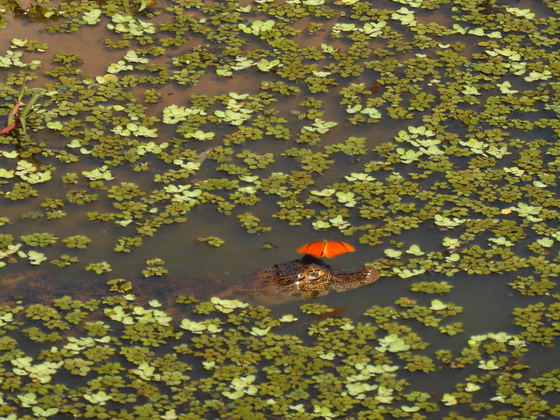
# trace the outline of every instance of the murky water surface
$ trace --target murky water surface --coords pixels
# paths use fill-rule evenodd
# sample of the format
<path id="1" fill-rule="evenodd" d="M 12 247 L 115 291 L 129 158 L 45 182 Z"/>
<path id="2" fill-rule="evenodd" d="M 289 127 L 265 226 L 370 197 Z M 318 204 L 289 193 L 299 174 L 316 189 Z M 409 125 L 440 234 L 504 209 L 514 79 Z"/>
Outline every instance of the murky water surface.
<path id="1" fill-rule="evenodd" d="M 560 155 L 558 112 L 558 2 L 389 2 L 304 0 L 300 1 L 208 2 L 190 1 L 139 2 L 82 2 L 58 7 L 17 1 L 3 6 L 0 43 L 0 98 L 2 116 L 0 146 L 0 299 L 7 305 L 47 304 L 66 295 L 83 300 L 116 297 L 130 290 L 141 306 L 156 298 L 178 323 L 190 312 L 205 313 L 201 306 L 176 304 L 178 296 L 194 296 L 202 300 L 227 293 L 241 277 L 260 268 L 297 258 L 296 248 L 307 242 L 329 239 L 352 243 L 357 251 L 328 261 L 333 268 L 359 268 L 368 263 L 381 271 L 381 279 L 372 285 L 312 300 L 263 298 L 250 289 L 242 300 L 271 308 L 271 318 L 295 313 L 302 321 L 275 325 L 275 334 L 296 335 L 315 349 L 311 361 L 333 360 L 334 377 L 310 374 L 311 394 L 287 397 L 289 389 L 265 393 L 264 381 L 279 382 L 256 368 L 214 375 L 216 391 L 209 393 L 201 382 L 212 369 L 190 358 L 201 404 L 163 406 L 156 414 L 173 418 L 175 408 L 207 418 L 243 418 L 243 408 L 277 418 L 374 418 L 369 415 L 434 419 L 430 411 L 458 412 L 476 419 L 491 413 L 511 418 L 553 418 L 560 410 L 551 389 L 558 391 L 558 291 L 559 257 L 558 170 Z M 405 366 L 398 376 L 347 380 L 367 364 Z M 354 330 L 362 322 L 375 326 L 377 336 L 363 340 L 360 332 L 338 347 L 328 329 Z M 17 397 L 12 412 L 46 414 L 42 411 L 58 406 L 49 401 L 39 405 Z M 261 375 L 262 402 L 250 379 L 240 385 L 231 381 L 255 374 Z M 402 347 L 383 350 L 383 336 L 406 337 Z M 108 280 L 130 281 L 130 289 L 110 293 Z M 531 390 L 527 382 L 542 375 L 553 378 Z M 479 347 L 476 336 L 503 333 L 508 339 L 483 338 Z M 528 409 L 523 399 L 532 394 L 540 406 Z M 301 304 L 325 305 L 315 315 Z M 410 368 L 431 358 L 435 368 Z M 432 407 L 412 391 L 426 392 Z M 332 379 L 335 395 L 321 388 Z M 260 319 L 254 328 L 265 328 L 268 321 Z M 363 356 L 359 348 L 377 347 Z M 494 384 L 476 393 L 478 384 Z M 251 330 L 247 343 L 262 330 Z M 134 373 L 148 383 L 147 374 Z M 82 249 L 71 244 L 87 241 Z"/>

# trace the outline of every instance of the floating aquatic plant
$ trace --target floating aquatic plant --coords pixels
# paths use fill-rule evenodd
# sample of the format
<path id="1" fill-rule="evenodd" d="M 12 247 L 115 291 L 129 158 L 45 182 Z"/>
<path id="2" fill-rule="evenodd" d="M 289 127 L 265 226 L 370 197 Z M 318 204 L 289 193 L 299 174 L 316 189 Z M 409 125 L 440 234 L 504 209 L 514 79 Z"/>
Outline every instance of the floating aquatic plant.
<path id="1" fill-rule="evenodd" d="M 524 370 L 525 342 L 553 346 L 558 336 L 555 320 L 558 261 L 557 139 L 559 134 L 557 96 L 557 9 L 554 4 L 514 6 L 454 4 L 447 20 L 425 21 L 426 12 L 440 16 L 446 8 L 438 3 L 400 0 L 396 9 L 358 0 L 278 2 L 259 0 L 250 5 L 188 1 L 158 9 L 148 2 L 63 3 L 53 6 L 12 1 L 0 18 L 0 30 L 7 32 L 22 21 L 4 18 L 18 6 L 54 37 L 94 25 L 107 31 L 107 39 L 90 47 L 109 48 L 115 56 L 100 63 L 108 74 L 90 74 L 86 54 L 62 52 L 51 39 L 10 39 L 9 50 L 0 54 L 0 112 L 8 123 L 0 129 L 0 196 L 7 210 L 0 245 L 3 285 L 12 282 L 11 271 L 24 272 L 47 261 L 60 268 L 76 265 L 101 274 L 118 266 L 110 259 L 100 264 L 93 256 L 101 242 L 82 223 L 110 235 L 109 251 L 131 259 L 139 247 L 157 243 L 169 225 L 193 223 L 190 213 L 218 211 L 216 234 L 234 218 L 246 232 L 263 238 L 284 225 L 296 233 L 306 228 L 340 232 L 364 246 L 363 259 L 381 270 L 387 283 L 412 280 L 411 296 L 367 310 L 378 326 L 333 316 L 317 320 L 314 315 L 334 312 L 316 301 L 288 320 L 309 321 L 313 347 L 278 333 L 280 321 L 264 320 L 264 311 L 218 301 L 202 304 L 182 331 L 195 337 L 188 347 L 176 343 L 171 356 L 155 356 L 146 348 L 174 338 L 170 327 L 154 309 L 129 309 L 125 296 L 137 283 L 128 279 L 111 280 L 114 318 L 87 327 L 94 337 L 107 337 L 109 323 L 116 337 L 97 343 L 97 356 L 86 341 L 57 346 L 63 331 L 80 321 L 81 313 L 66 314 L 64 321 L 50 317 L 46 326 L 25 328 L 24 335 L 34 342 L 60 347 L 26 362 L 13 339 L 2 337 L 7 360 L 19 360 L 20 366 L 8 366 L 1 415 L 23 414 L 44 417 L 62 415 L 109 416 L 118 411 L 132 417 L 216 416 L 247 417 L 247 413 L 280 417 L 427 416 L 440 409 L 500 415 L 507 404 L 508 415 L 523 418 L 558 416 L 558 408 L 548 401 L 557 371 L 530 380 L 514 371 Z M 484 276 L 488 285 L 509 287 L 523 299 L 538 299 L 511 309 L 511 321 L 519 336 L 486 335 L 484 339 L 468 339 L 469 323 L 452 317 L 473 310 L 470 304 L 453 305 L 459 285 Z M 429 373 L 436 369 L 468 369 L 460 384 L 444 390 L 436 397 L 415 390 L 398 370 Z M 442 350 L 438 361 L 417 350 L 425 345 L 406 328 L 415 323 L 456 340 L 470 341 L 457 356 Z M 89 379 L 86 385 L 66 398 L 62 385 L 44 381 L 50 368 L 63 361 L 66 374 Z M 146 276 L 181 275 L 173 265 L 154 258 L 136 270 Z M 186 378 L 183 356 L 203 362 L 196 380 Z M 190 238 L 225 248 L 238 242 L 197 234 Z M 0 323 L 16 327 L 17 307 L 3 310 Z M 80 258 L 60 253 L 60 243 L 78 252 Z M 290 383 L 308 384 L 313 390 L 290 391 Z M 164 383 L 173 389 L 173 400 L 158 392 Z M 496 383 L 492 398 L 481 397 L 488 383 Z M 271 364 L 257 374 L 256 361 L 264 358 Z M 43 59 L 45 49 L 54 50 L 52 64 Z M 45 308 L 35 308 L 30 313 L 47 314 Z M 154 396 L 150 403 L 139 402 L 143 396 Z M 127 361 L 110 359 L 118 353 Z M 215 319 L 201 317 L 208 311 Z"/>

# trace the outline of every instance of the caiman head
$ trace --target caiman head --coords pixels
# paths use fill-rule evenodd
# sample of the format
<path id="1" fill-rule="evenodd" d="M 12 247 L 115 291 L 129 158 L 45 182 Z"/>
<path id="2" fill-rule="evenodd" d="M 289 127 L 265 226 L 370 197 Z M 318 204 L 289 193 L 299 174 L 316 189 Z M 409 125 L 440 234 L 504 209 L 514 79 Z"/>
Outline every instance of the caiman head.
<path id="1" fill-rule="evenodd" d="M 328 294 L 331 290 L 339 292 L 355 288 L 373 283 L 379 279 L 379 272 L 371 267 L 364 267 L 360 269 L 353 269 L 343 270 L 333 269 L 319 259 L 307 260 L 303 259 L 278 264 L 259 270 L 249 277 L 254 277 L 254 293 L 261 294 L 270 294 L 300 296 L 312 298 Z"/>

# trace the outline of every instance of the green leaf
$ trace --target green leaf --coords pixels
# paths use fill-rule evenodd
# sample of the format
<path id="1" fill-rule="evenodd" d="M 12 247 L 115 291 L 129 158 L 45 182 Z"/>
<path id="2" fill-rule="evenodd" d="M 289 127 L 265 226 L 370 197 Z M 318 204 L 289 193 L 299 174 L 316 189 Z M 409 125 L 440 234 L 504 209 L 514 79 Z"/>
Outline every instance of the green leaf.
<path id="1" fill-rule="evenodd" d="M 538 239 L 536 242 L 540 245 L 544 247 L 549 248 L 553 245 L 554 241 L 554 240 L 547 237 L 543 237 L 545 238 Z"/>
<path id="2" fill-rule="evenodd" d="M 44 409 L 38 406 L 34 406 L 33 405 L 32 410 L 35 415 L 39 417 L 50 417 L 56 414 L 60 411 L 58 408 L 53 407 L 46 409 Z"/>
<path id="3" fill-rule="evenodd" d="M 465 391 L 468 392 L 474 392 L 480 390 L 481 388 L 479 385 L 471 382 L 468 382 L 466 388 L 465 386 Z"/>
<path id="4" fill-rule="evenodd" d="M 439 300 L 435 299 L 437 300 L 432 300 L 431 303 L 430 309 L 436 311 L 443 310 L 447 308 L 447 304 L 444 303 Z"/>
<path id="5" fill-rule="evenodd" d="M 101 9 L 91 9 L 91 10 L 84 12 L 84 14 L 82 18 L 88 25 L 94 25 L 99 22 L 100 17 L 102 13 Z"/>
<path id="6" fill-rule="evenodd" d="M 53 130 L 62 130 L 64 126 L 63 125 L 60 121 L 51 121 L 47 123 L 47 127 Z"/>
<path id="7" fill-rule="evenodd" d="M 499 369 L 499 366 L 497 366 L 494 360 L 490 360 L 488 361 L 481 360 L 479 363 L 478 368 L 484 370 L 494 370 Z"/>
<path id="8" fill-rule="evenodd" d="M 450 394 L 445 393 L 441 399 L 445 406 L 452 406 L 457 404 L 458 403 L 456 397 Z"/>
<path id="9" fill-rule="evenodd" d="M 28 44 L 29 40 L 25 39 L 12 38 L 11 42 L 12 46 L 12 48 L 17 47 L 21 48 L 24 47 Z"/>
<path id="10" fill-rule="evenodd" d="M 419 256 L 424 255 L 424 253 L 420 248 L 418 245 L 413 244 L 410 247 L 406 252 L 408 254 Z"/>
<path id="11" fill-rule="evenodd" d="M 391 249 L 390 248 L 384 250 L 385 255 L 390 258 L 399 259 L 402 255 L 402 251 Z"/>
<path id="12" fill-rule="evenodd" d="M 401 405 L 401 409 L 405 412 L 409 413 L 416 412 L 420 410 L 420 407 L 415 406 L 411 406 L 413 407 L 403 405 L 402 407 Z"/>
<path id="13" fill-rule="evenodd" d="M 252 327 L 250 334 L 254 336 L 265 336 L 269 332 L 271 328 L 270 327 L 261 329 L 261 328 L 256 327 Z"/>

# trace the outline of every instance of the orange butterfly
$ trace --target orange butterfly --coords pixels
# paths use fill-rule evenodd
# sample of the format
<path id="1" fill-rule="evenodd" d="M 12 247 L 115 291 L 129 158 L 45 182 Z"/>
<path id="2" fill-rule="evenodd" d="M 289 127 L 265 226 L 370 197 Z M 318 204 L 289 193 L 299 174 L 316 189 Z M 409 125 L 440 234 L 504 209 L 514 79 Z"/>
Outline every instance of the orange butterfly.
<path id="1" fill-rule="evenodd" d="M 332 258 L 347 252 L 354 252 L 355 248 L 351 245 L 347 243 L 339 241 L 334 241 L 322 240 L 324 241 L 311 242 L 303 245 L 298 248 L 297 252 L 301 254 L 307 254 L 317 258 Z"/>

